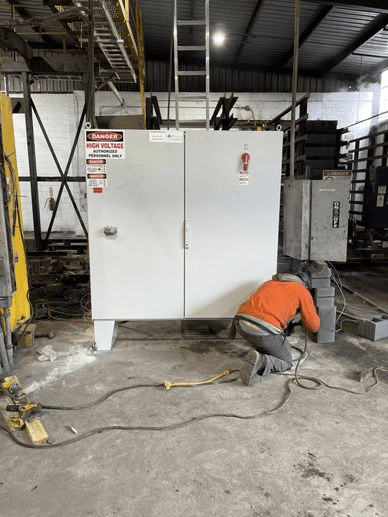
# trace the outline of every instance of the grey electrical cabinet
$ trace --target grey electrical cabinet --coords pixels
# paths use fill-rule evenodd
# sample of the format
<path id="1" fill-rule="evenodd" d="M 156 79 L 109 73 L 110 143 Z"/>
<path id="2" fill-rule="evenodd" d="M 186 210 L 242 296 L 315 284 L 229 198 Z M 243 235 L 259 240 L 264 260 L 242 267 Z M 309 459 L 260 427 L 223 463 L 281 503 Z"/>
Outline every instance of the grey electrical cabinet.
<path id="1" fill-rule="evenodd" d="M 282 143 L 282 132 L 201 131 L 157 131 L 131 130 L 107 132 L 90 130 L 86 137 L 87 161 L 89 236 L 92 311 L 97 349 L 109 349 L 113 343 L 115 323 L 120 320 L 202 318 L 231 318 L 239 304 L 261 283 L 277 272 L 277 259 Z M 99 166 L 99 172 L 91 172 Z"/>
<path id="2" fill-rule="evenodd" d="M 283 250 L 285 255 L 301 260 L 328 261 L 346 262 L 350 188 L 351 180 L 351 171 L 323 171 L 324 179 L 320 180 L 298 179 L 287 179 L 284 183 L 284 231 Z"/>

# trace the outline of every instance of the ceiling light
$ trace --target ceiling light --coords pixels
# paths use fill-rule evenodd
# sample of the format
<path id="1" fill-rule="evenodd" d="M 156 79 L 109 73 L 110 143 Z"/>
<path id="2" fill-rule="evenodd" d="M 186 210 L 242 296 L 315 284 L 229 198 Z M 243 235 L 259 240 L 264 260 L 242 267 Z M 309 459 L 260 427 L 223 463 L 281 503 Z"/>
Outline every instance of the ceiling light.
<path id="1" fill-rule="evenodd" d="M 218 32 L 213 35 L 213 40 L 214 44 L 218 46 L 222 46 L 224 44 L 225 40 L 225 34 L 222 32 Z"/>

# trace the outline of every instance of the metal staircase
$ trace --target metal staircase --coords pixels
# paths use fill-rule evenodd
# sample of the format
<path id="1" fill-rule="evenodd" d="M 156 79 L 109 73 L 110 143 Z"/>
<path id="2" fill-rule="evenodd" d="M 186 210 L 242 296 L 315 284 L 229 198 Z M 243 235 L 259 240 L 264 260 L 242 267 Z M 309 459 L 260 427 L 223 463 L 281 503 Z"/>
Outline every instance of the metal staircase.
<path id="1" fill-rule="evenodd" d="M 138 50 L 134 35 L 129 22 L 128 3 L 124 0 L 113 1 L 111 0 L 93 0 L 92 4 L 93 8 L 94 24 L 94 38 L 95 42 L 100 48 L 105 57 L 118 79 L 130 82 L 136 82 L 137 78 L 135 70 L 131 60 L 135 56 L 137 62 L 138 54 Z M 87 12 L 89 5 L 89 0 L 76 0 L 75 4 L 79 7 L 84 7 Z"/>
<path id="2" fill-rule="evenodd" d="M 204 100 L 206 115 L 205 126 L 208 131 L 210 125 L 209 114 L 209 88 L 210 84 L 209 75 L 209 0 L 204 0 L 204 18 L 191 20 L 181 19 L 178 10 L 178 6 L 179 0 L 174 0 L 174 66 L 175 88 L 175 125 L 178 130 L 180 126 L 180 101 L 185 100 Z M 198 95 L 193 96 L 191 93 L 185 93 L 180 90 L 180 78 L 188 76 L 201 76 L 204 80 L 203 88 Z M 185 68 L 182 67 L 182 62 L 179 58 L 190 53 L 200 56 L 198 58 L 200 66 L 193 69 L 185 62 Z M 187 34 L 180 34 L 183 28 L 190 29 L 191 37 L 187 38 Z M 192 44 L 196 38 L 200 44 Z M 194 32 L 199 32 L 197 33 L 194 38 Z M 198 31 L 194 29 L 203 29 Z M 186 41 L 191 39 L 192 41 Z"/>

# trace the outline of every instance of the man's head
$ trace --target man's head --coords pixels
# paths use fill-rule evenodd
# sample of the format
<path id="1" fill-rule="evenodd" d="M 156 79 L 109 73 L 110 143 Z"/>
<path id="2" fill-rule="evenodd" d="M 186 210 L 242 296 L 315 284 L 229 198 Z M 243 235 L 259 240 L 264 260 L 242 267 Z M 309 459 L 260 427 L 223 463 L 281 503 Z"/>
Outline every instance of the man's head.
<path id="1" fill-rule="evenodd" d="M 310 278 L 308 274 L 302 271 L 298 271 L 295 273 L 282 273 L 274 275 L 273 275 L 272 279 L 278 281 L 292 281 L 297 282 L 303 285 L 308 289 L 310 289 Z"/>
<path id="2" fill-rule="evenodd" d="M 311 280 L 309 275 L 305 272 L 298 270 L 295 274 L 302 282 L 305 286 L 306 288 L 310 289 L 311 287 Z"/>

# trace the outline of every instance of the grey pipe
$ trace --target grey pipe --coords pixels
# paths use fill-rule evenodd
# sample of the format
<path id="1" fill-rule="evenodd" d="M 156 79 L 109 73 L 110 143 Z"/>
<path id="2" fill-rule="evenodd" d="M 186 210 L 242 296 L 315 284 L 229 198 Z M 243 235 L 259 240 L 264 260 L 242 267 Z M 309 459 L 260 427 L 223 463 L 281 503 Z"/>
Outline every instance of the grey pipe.
<path id="1" fill-rule="evenodd" d="M 0 329 L 0 355 L 1 365 L 5 373 L 7 373 L 9 369 L 9 365 L 7 353 L 4 340 L 4 335 L 2 329 Z"/>
<path id="2" fill-rule="evenodd" d="M 4 309 L 5 319 L 5 333 L 6 331 L 5 340 L 5 344 L 8 358 L 9 366 L 12 367 L 14 366 L 13 350 L 12 337 L 10 318 L 10 313 L 9 309 Z"/>

